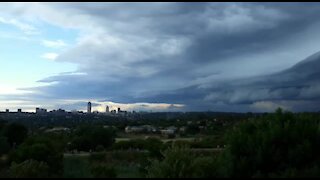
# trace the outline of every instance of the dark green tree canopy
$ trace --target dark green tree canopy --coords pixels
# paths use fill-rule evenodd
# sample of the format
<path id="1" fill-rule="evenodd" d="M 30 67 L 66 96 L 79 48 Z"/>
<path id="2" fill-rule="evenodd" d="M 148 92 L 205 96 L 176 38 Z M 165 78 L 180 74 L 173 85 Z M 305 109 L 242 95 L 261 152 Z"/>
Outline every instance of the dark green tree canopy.
<path id="1" fill-rule="evenodd" d="M 6 125 L 3 131 L 3 135 L 6 137 L 10 145 L 12 146 L 21 144 L 26 138 L 28 134 L 28 129 L 24 126 L 20 124 L 16 123 L 13 123 Z"/>

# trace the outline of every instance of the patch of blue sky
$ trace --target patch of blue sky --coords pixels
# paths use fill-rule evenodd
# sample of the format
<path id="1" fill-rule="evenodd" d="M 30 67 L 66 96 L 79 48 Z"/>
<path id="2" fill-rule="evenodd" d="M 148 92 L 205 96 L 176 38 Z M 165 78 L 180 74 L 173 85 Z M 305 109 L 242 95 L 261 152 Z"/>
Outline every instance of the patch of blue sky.
<path id="1" fill-rule="evenodd" d="M 21 30 L 17 28 L 12 25 L 6 24 L 0 22 L 0 38 L 14 38 L 18 39 L 21 35 L 22 37 Z"/>
<path id="2" fill-rule="evenodd" d="M 72 44 L 71 45 L 76 43 L 76 39 L 79 33 L 80 32 L 76 29 L 70 28 L 60 27 L 44 22 L 42 22 L 42 23 L 38 25 L 38 27 L 41 31 L 41 35 L 49 40 L 62 40 L 68 44 Z"/>
<path id="3" fill-rule="evenodd" d="M 41 57 L 44 53 L 55 53 L 59 54 L 62 50 L 49 48 L 42 45 L 42 40 L 55 40 L 59 39 L 64 41 L 68 44 L 72 45 L 77 34 L 74 30 L 62 29 L 51 26 L 46 24 L 46 25 L 39 29 L 41 33 L 37 35 L 27 36 L 16 27 L 4 24 L 0 24 L 0 32 L 2 36 L 0 34 L 0 64 L 1 68 L 0 75 L 2 83 L 13 86 L 18 88 L 22 86 L 33 86 L 37 84 L 37 81 L 45 78 L 54 75 L 64 72 L 71 72 L 76 70 L 76 65 L 71 63 L 50 61 Z M 19 37 L 26 37 L 24 38 L 17 38 Z"/>

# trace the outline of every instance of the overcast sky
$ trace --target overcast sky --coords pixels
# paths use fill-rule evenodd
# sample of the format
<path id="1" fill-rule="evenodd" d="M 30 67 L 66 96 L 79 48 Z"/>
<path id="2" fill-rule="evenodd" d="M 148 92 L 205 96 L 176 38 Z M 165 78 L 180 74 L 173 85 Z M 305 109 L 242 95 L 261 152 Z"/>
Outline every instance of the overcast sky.
<path id="1" fill-rule="evenodd" d="M 113 109 L 117 107 L 128 110 L 181 111 L 229 111 L 244 112 L 251 111 L 258 112 L 273 111 L 277 106 L 293 111 L 320 111 L 320 57 L 317 53 L 320 49 L 320 3 L 163 3 L 0 3 L 0 60 L 1 64 L 0 77 L 0 110 L 22 108 L 27 111 L 33 111 L 37 106 L 51 109 L 58 108 L 86 110 L 86 102 L 91 101 L 95 104 L 94 110 L 103 110 L 107 104 Z"/>

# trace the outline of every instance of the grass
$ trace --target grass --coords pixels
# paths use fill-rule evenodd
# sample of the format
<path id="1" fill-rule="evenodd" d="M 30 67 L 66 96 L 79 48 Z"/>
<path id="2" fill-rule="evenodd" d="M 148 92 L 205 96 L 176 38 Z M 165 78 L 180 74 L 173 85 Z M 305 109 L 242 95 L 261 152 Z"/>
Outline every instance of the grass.
<path id="1" fill-rule="evenodd" d="M 140 173 L 139 169 L 139 165 L 141 162 L 141 157 L 148 156 L 145 152 L 120 151 L 111 151 L 107 152 L 104 152 L 104 157 L 93 160 L 92 157 L 90 162 L 90 155 L 86 154 L 66 154 L 64 157 L 64 178 L 94 178 L 90 171 L 91 163 L 98 163 L 97 160 L 101 162 L 109 164 L 115 167 L 117 176 L 119 178 L 142 178 L 143 174 Z M 202 148 L 198 149 L 192 150 L 199 156 L 218 154 L 221 150 L 207 148 Z"/>
<path id="2" fill-rule="evenodd" d="M 112 166 L 114 166 L 117 172 L 117 177 L 122 178 L 137 178 L 142 177 L 142 176 L 139 171 L 139 166 L 135 163 L 129 161 L 138 161 L 134 159 L 136 159 L 139 153 L 136 152 L 135 151 L 133 155 L 132 152 L 106 152 L 106 154 L 110 154 L 109 155 L 108 159 L 111 158 L 109 162 L 105 160 L 103 160 L 103 162 L 112 163 Z M 93 178 L 93 176 L 90 171 L 90 168 L 92 161 L 90 163 L 90 155 L 84 154 L 86 155 L 78 154 L 70 155 L 72 154 L 66 154 L 64 157 L 64 178 Z M 119 155 L 125 159 L 118 159 L 121 161 L 112 161 L 113 158 L 119 156 Z M 121 153 L 126 153 L 122 155 L 121 154 Z"/>
<path id="3" fill-rule="evenodd" d="M 89 157 L 83 156 L 65 156 L 64 159 L 64 178 L 91 178 L 93 177 L 91 174 L 90 170 L 90 166 Z"/>
<path id="4" fill-rule="evenodd" d="M 117 166 L 116 168 L 118 176 L 116 177 L 121 178 L 142 178 L 142 177 L 139 171 L 139 167 L 135 166 Z"/>

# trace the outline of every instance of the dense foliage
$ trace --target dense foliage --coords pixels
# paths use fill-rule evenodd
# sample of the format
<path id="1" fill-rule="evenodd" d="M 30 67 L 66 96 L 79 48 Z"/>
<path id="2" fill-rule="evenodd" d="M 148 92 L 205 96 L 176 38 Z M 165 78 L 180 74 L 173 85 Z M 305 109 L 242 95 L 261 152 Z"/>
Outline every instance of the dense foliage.
<path id="1" fill-rule="evenodd" d="M 147 150 L 150 154 L 150 156 L 155 157 L 162 157 L 161 150 L 165 148 L 164 147 L 163 143 L 160 139 L 156 138 L 149 138 L 145 139 L 136 139 L 128 141 L 121 141 L 114 144 L 113 147 L 114 150 Z"/>
<path id="2" fill-rule="evenodd" d="M 50 169 L 49 171 L 50 175 L 57 175 L 62 174 L 63 164 L 62 165 L 63 157 L 63 149 L 61 149 L 60 140 L 58 139 L 54 139 L 44 136 L 36 136 L 28 138 L 23 144 L 22 144 L 11 154 L 11 158 L 13 162 L 17 163 L 21 163 L 28 160 L 34 160 L 47 163 Z"/>
<path id="3" fill-rule="evenodd" d="M 319 113 L 296 113 L 284 112 L 279 108 L 275 113 L 255 115 L 251 114 L 240 115 L 236 114 L 231 114 L 227 116 L 219 115 L 223 120 L 210 119 L 211 113 L 204 113 L 178 114 L 179 119 L 173 120 L 160 114 L 158 118 L 150 114 L 147 118 L 154 118 L 154 121 L 150 121 L 145 117 L 136 121 L 113 121 L 106 123 L 79 124 L 63 132 L 49 132 L 42 129 L 31 129 L 15 122 L 0 121 L 0 177 L 127 177 L 161 177 L 174 178 L 193 177 L 197 178 L 220 177 L 320 177 L 320 117 Z M 142 125 L 148 123 L 154 125 L 184 127 L 185 131 L 181 135 L 186 138 L 167 139 L 153 134 L 135 134 L 127 138 L 118 138 L 119 134 L 123 136 L 124 127 L 128 125 Z"/>
<path id="4" fill-rule="evenodd" d="M 256 120 L 252 120 L 248 122 L 242 123 L 228 134 L 228 141 L 229 147 L 225 153 L 226 160 L 224 161 L 228 168 L 229 168 L 226 175 L 233 177 L 269 177 L 289 175 L 309 176 L 305 173 L 319 168 L 320 162 L 320 154 L 318 153 L 320 149 L 320 128 L 319 120 L 307 115 L 295 115 L 289 112 L 283 113 L 279 108 L 275 114 L 267 117 Z"/>
<path id="5" fill-rule="evenodd" d="M 12 124 L 8 124 L 3 130 L 3 134 L 7 139 L 8 143 L 12 146 L 15 146 L 21 144 L 27 136 L 28 134 L 28 129 L 24 126 L 20 124 L 16 123 L 10 123 Z"/>
<path id="6" fill-rule="evenodd" d="M 216 162 L 215 158 L 211 156 L 205 157 L 199 157 L 188 148 L 184 147 L 179 147 L 177 146 L 172 148 L 167 149 L 163 154 L 164 158 L 162 161 L 157 160 L 153 160 L 150 167 L 147 169 L 148 173 L 147 177 L 154 178 L 198 178 L 215 177 L 216 173 L 214 167 L 216 167 Z"/>
<path id="7" fill-rule="evenodd" d="M 10 168 L 10 173 L 11 177 L 16 178 L 45 178 L 49 177 L 49 166 L 44 162 L 40 162 L 33 160 L 27 160 L 23 162 L 18 164 L 14 162 L 13 162 Z"/>
<path id="8" fill-rule="evenodd" d="M 114 129 L 109 128 L 105 128 L 98 126 L 81 126 L 75 130 L 73 139 L 71 143 L 70 148 L 71 150 L 75 149 L 81 151 L 95 151 L 97 148 L 101 150 L 103 148 L 110 148 L 115 141 L 115 134 L 116 136 Z"/>

